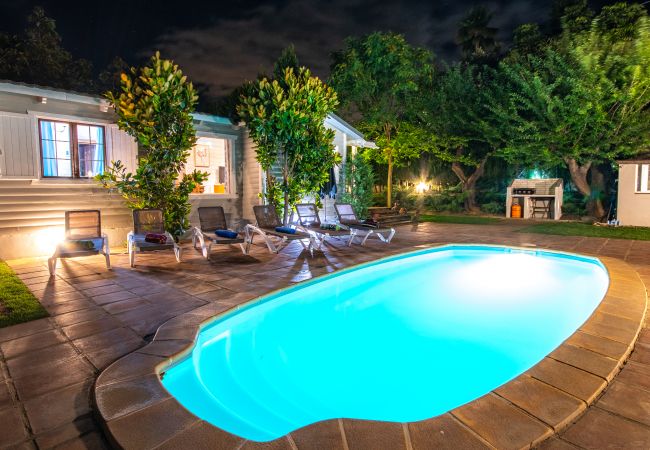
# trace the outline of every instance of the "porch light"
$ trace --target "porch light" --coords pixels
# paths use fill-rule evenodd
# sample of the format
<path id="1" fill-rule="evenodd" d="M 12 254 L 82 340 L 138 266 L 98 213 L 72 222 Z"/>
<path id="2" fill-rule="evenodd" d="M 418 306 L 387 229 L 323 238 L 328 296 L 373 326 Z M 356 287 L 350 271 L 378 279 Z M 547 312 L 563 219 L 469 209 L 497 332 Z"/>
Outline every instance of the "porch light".
<path id="1" fill-rule="evenodd" d="M 57 227 L 48 227 L 37 231 L 34 233 L 36 238 L 35 241 L 40 254 L 49 255 L 54 253 L 58 244 L 64 240 L 64 232 L 63 228 Z"/>

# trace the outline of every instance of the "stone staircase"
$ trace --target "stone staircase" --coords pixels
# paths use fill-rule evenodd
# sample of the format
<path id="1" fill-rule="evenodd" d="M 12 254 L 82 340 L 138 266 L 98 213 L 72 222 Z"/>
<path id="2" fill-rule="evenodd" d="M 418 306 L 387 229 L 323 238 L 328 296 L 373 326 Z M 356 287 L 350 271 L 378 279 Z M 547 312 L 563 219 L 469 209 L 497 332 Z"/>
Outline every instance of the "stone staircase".
<path id="1" fill-rule="evenodd" d="M 415 212 L 408 212 L 404 214 L 400 214 L 399 212 L 387 207 L 370 207 L 368 210 L 368 217 L 372 218 L 378 222 L 379 226 L 392 226 L 402 224 L 412 223 L 415 216 Z"/>

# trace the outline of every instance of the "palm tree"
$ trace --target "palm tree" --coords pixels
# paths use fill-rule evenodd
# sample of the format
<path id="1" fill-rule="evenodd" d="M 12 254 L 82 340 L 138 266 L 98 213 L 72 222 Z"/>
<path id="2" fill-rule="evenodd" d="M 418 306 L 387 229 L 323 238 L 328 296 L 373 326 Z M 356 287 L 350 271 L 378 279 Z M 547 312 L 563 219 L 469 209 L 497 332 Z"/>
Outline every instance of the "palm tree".
<path id="1" fill-rule="evenodd" d="M 486 62 L 495 58 L 499 52 L 500 46 L 496 38 L 498 29 L 488 25 L 492 19 L 492 13 L 482 6 L 478 6 L 472 8 L 461 21 L 457 33 L 457 41 L 461 48 L 463 55 L 464 61 L 481 61 Z"/>

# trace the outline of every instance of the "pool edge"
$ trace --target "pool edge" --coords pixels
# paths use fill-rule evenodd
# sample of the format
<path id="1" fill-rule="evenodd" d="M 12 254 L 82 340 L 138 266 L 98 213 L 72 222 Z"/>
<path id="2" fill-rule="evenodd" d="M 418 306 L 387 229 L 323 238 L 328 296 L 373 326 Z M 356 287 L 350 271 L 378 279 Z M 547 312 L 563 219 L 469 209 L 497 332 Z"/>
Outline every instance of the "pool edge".
<path id="1" fill-rule="evenodd" d="M 227 309 L 213 305 L 207 305 L 176 317 L 161 325 L 151 343 L 115 362 L 100 374 L 93 389 L 96 414 L 111 442 L 120 448 L 175 448 L 175 442 L 221 443 L 220 448 L 235 448 L 246 443 L 246 447 L 302 448 L 305 443 L 327 442 L 329 447 L 347 448 L 352 442 L 354 447 L 369 448 L 375 443 L 385 448 L 423 448 L 422 443 L 447 435 L 454 439 L 502 447 L 528 447 L 539 443 L 562 430 L 583 414 L 612 380 L 629 356 L 642 326 L 647 308 L 646 289 L 637 272 L 622 260 L 605 257 L 599 258 L 546 249 L 519 247 L 519 249 L 573 255 L 602 262 L 611 278 L 608 291 L 594 312 L 578 330 L 538 364 L 504 385 L 473 401 L 440 416 L 422 421 L 402 424 L 397 423 L 342 419 L 327 420 L 304 427 L 274 441 L 262 443 L 247 441 L 210 425 L 193 415 L 166 392 L 157 375 L 190 353 L 199 330 L 226 314 L 257 304 L 260 300 L 255 298 L 241 305 Z M 546 409 L 525 400 L 537 396 L 556 404 L 562 413 L 554 416 Z M 483 244 L 447 244 L 427 246 L 419 250 L 403 253 L 410 254 L 429 249 L 459 246 L 491 246 Z M 346 268 L 336 273 L 400 256 L 393 255 Z M 563 385 L 567 373 L 575 375 L 574 387 Z M 279 290 L 274 290 L 263 296 L 268 297 Z M 557 371 L 565 374 L 558 380 Z M 518 247 L 500 245 L 491 247 Z"/>

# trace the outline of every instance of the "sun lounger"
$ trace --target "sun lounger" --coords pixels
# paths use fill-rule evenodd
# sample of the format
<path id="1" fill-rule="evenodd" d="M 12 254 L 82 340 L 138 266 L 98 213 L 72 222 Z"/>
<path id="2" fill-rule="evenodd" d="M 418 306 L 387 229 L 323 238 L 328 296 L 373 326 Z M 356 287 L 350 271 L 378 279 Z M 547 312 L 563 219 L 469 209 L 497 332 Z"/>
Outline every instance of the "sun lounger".
<path id="1" fill-rule="evenodd" d="M 163 211 L 159 209 L 142 209 L 138 210 L 133 210 L 133 215 L 134 229 L 127 236 L 127 243 L 129 254 L 129 259 L 131 267 L 135 267 L 136 253 L 143 252 L 161 250 L 173 250 L 176 258 L 177 262 L 181 261 L 182 251 L 180 247 L 175 241 L 172 235 L 164 229 Z M 165 242 L 147 242 L 147 234 L 155 236 L 163 236 L 166 238 Z"/>
<path id="2" fill-rule="evenodd" d="M 248 245 L 243 237 L 239 232 L 235 238 L 220 236 L 216 234 L 217 230 L 228 230 L 227 224 L 224 211 L 221 206 L 214 206 L 210 207 L 199 207 L 198 210 L 200 225 L 193 227 L 193 232 L 192 243 L 194 248 L 197 249 L 197 242 L 199 242 L 204 258 L 208 259 L 213 244 L 220 245 L 228 245 L 239 244 L 244 255 L 248 255 Z"/>
<path id="3" fill-rule="evenodd" d="M 275 229 L 281 228 L 282 224 L 273 205 L 258 205 L 253 207 L 254 213 L 256 220 L 256 225 L 248 224 L 246 227 L 247 241 L 252 245 L 255 235 L 260 235 L 264 240 L 270 252 L 277 253 L 290 243 L 294 241 L 299 241 L 304 248 L 313 256 L 313 250 L 315 242 L 314 236 L 301 230 L 296 230 L 295 233 L 286 233 Z"/>
<path id="4" fill-rule="evenodd" d="M 335 208 L 339 222 L 353 229 L 357 230 L 357 236 L 361 239 L 361 245 L 364 245 L 367 239 L 372 236 L 375 236 L 385 243 L 389 244 L 394 236 L 395 234 L 395 229 L 388 227 L 377 227 L 360 221 L 350 204 L 335 204 Z"/>
<path id="5" fill-rule="evenodd" d="M 54 253 L 48 260 L 48 267 L 50 275 L 54 275 L 56 268 L 58 258 L 67 258 L 100 254 L 105 256 L 107 270 L 111 268 L 110 263 L 110 253 L 107 235 L 101 232 L 101 216 L 99 210 L 80 210 L 78 211 L 65 211 L 65 237 L 64 241 L 58 244 Z"/>
<path id="6" fill-rule="evenodd" d="M 315 204 L 309 203 L 307 204 L 296 204 L 296 210 L 298 215 L 300 226 L 304 231 L 312 233 L 316 236 L 319 241 L 317 249 L 320 249 L 325 240 L 333 237 L 340 238 L 348 237 L 348 246 L 351 245 L 357 233 L 356 229 L 345 226 L 340 229 L 331 229 L 323 228 L 318 214 L 318 210 Z"/>

